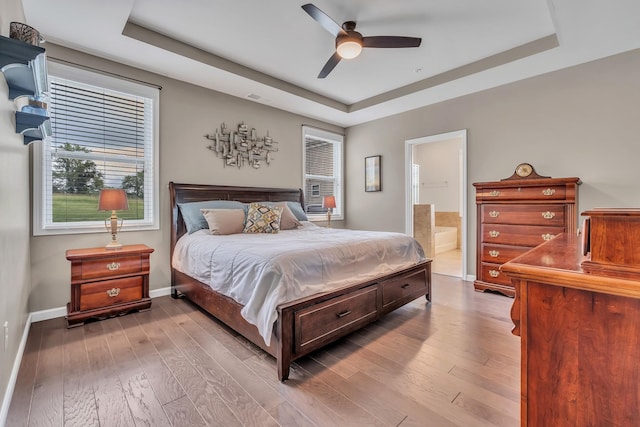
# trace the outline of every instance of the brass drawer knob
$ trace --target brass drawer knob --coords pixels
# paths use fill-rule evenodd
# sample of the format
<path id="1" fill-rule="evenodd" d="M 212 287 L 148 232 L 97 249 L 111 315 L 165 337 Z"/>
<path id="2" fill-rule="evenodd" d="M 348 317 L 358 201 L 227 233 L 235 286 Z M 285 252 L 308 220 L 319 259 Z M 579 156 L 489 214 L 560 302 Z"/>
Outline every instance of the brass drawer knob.
<path id="1" fill-rule="evenodd" d="M 118 296 L 120 292 L 120 288 L 113 288 L 111 289 L 106 291 L 107 295 L 110 297 L 114 297 Z"/>
<path id="2" fill-rule="evenodd" d="M 556 190 L 551 188 L 547 188 L 547 189 L 542 190 L 542 194 L 546 196 L 551 196 L 555 194 Z"/>
<path id="3" fill-rule="evenodd" d="M 489 236 L 493 238 L 495 238 L 499 237 L 500 233 L 500 232 L 495 230 L 491 230 L 490 232 L 489 230 Z"/>
<path id="4" fill-rule="evenodd" d="M 498 190 L 494 190 L 489 193 L 490 195 L 491 196 L 496 197 L 500 195 L 500 191 Z"/>
<path id="5" fill-rule="evenodd" d="M 116 262 L 112 262 L 112 263 L 106 265 L 107 269 L 111 271 L 115 271 L 119 269 L 120 267 L 120 263 Z"/>
<path id="6" fill-rule="evenodd" d="M 490 211 L 489 214 L 489 216 L 493 218 L 497 218 L 500 214 L 499 211 Z"/>
<path id="7" fill-rule="evenodd" d="M 553 238 L 555 235 L 548 233 L 544 234 L 542 234 L 542 239 L 545 241 L 547 241 Z"/>
<path id="8" fill-rule="evenodd" d="M 489 255 L 494 258 L 499 256 L 500 252 L 496 250 L 491 250 L 490 252 L 489 250 Z"/>
<path id="9" fill-rule="evenodd" d="M 553 212 L 548 211 L 546 212 L 542 212 L 542 217 L 545 219 L 553 219 L 555 217 L 555 213 Z"/>
<path id="10" fill-rule="evenodd" d="M 489 275 L 494 278 L 497 278 L 499 276 L 500 272 L 497 270 L 489 270 Z"/>

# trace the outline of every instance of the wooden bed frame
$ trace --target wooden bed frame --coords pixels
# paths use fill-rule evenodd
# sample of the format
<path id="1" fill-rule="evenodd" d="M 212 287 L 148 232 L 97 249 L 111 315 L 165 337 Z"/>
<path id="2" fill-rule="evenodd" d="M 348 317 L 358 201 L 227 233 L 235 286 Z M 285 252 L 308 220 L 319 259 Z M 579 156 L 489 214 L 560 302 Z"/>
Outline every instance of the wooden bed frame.
<path id="1" fill-rule="evenodd" d="M 431 261 L 427 260 L 412 267 L 354 285 L 281 304 L 277 307 L 278 317 L 271 338 L 271 344 L 267 346 L 255 326 L 247 322 L 240 314 L 242 306 L 230 298 L 214 291 L 208 286 L 172 268 L 171 273 L 172 298 L 184 296 L 270 354 L 277 359 L 278 378 L 282 381 L 288 379 L 291 362 L 376 320 L 385 314 L 425 294 L 427 301 L 431 301 Z M 304 207 L 303 191 L 299 189 L 287 189 L 181 184 L 169 182 L 172 215 L 171 236 L 171 259 L 177 240 L 187 231 L 177 203 L 211 200 L 234 200 L 242 202 L 267 201 L 297 201 Z"/>

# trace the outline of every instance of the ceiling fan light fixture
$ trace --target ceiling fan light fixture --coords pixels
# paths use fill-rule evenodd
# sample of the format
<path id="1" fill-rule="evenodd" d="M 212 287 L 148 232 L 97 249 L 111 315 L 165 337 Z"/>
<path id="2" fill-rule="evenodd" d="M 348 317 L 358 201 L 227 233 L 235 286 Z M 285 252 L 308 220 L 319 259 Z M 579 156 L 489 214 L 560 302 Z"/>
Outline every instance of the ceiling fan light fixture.
<path id="1" fill-rule="evenodd" d="M 362 49 L 362 44 L 361 40 L 355 37 L 345 37 L 340 39 L 337 43 L 336 50 L 340 57 L 344 59 L 351 59 L 357 57 L 361 53 Z"/>

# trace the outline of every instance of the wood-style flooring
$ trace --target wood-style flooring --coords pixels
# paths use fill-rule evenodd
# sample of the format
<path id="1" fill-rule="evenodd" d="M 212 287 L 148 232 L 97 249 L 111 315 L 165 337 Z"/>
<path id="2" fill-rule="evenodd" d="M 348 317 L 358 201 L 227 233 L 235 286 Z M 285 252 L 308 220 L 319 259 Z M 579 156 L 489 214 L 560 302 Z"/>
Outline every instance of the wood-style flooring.
<path id="1" fill-rule="evenodd" d="M 284 383 L 277 381 L 275 360 L 187 302 L 166 297 L 154 299 L 151 310 L 66 329 L 62 318 L 32 324 L 8 415 L 7 426 L 320 426 L 425 426 L 444 427 L 519 426 L 519 383 L 520 338 L 511 335 L 509 311 L 513 300 L 500 295 L 474 292 L 471 283 L 455 278 L 433 274 L 433 303 L 428 305 L 422 297 L 369 326 L 293 364 L 290 380 Z"/>

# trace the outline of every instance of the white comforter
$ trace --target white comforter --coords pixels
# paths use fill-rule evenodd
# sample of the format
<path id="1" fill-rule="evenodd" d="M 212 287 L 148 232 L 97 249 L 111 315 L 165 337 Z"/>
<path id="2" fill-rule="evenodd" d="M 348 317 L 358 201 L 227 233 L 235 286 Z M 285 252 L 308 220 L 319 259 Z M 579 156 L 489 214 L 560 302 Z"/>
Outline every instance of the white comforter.
<path id="1" fill-rule="evenodd" d="M 270 344 L 271 332 L 277 317 L 276 307 L 281 303 L 318 293 L 330 291 L 349 284 L 359 282 L 414 265 L 424 259 L 424 253 L 418 242 L 409 236 L 400 233 L 361 231 L 325 228 L 319 227 L 310 222 L 303 222 L 303 228 L 281 231 L 277 234 L 251 234 L 211 235 L 208 230 L 203 230 L 181 237 L 175 247 L 172 264 L 175 269 L 210 286 L 216 291 L 232 298 L 244 306 L 240 314 L 250 323 L 256 325 L 266 344 Z"/>

